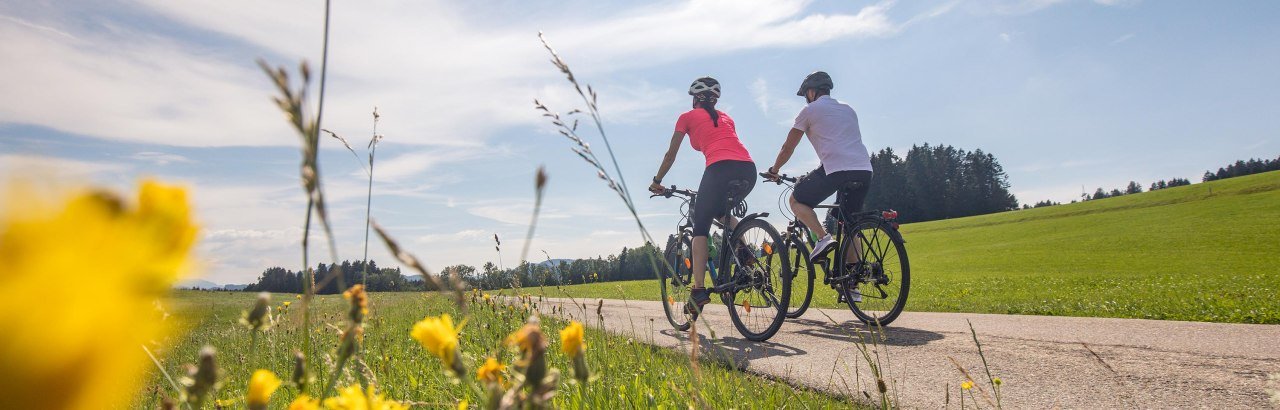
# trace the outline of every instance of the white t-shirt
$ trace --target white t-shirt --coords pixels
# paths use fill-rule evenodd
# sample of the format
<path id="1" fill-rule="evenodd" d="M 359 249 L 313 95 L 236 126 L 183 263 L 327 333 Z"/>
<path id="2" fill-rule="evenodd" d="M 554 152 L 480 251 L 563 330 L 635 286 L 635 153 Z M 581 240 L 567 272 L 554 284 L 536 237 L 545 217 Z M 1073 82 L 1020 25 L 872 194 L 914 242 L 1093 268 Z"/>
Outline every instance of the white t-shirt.
<path id="1" fill-rule="evenodd" d="M 793 128 L 803 131 L 811 142 L 827 174 L 849 170 L 872 170 L 869 153 L 862 141 L 856 112 L 848 105 L 825 95 L 804 107 L 797 116 Z"/>

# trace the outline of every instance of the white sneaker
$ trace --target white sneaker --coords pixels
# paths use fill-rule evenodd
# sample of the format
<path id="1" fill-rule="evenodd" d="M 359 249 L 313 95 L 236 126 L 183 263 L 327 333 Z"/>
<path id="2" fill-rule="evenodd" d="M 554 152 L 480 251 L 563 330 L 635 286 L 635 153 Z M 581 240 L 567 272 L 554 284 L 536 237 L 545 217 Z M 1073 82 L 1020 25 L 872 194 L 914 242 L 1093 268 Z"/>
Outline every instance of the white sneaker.
<path id="1" fill-rule="evenodd" d="M 828 250 L 834 244 L 834 240 L 830 234 L 828 234 L 823 237 L 816 243 L 812 252 L 810 256 L 811 261 L 815 261 Z"/>

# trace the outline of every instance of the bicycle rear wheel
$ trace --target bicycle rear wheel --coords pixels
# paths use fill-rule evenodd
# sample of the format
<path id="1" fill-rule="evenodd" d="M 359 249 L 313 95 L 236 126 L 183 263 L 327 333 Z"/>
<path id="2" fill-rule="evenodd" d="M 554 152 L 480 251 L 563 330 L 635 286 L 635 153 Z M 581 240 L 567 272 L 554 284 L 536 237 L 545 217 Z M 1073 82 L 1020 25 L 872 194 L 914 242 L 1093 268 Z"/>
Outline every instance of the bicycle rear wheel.
<path id="1" fill-rule="evenodd" d="M 812 297 L 814 281 L 816 276 L 816 267 L 809 258 L 810 250 L 809 243 L 800 237 L 793 237 L 788 241 L 790 245 L 787 265 L 790 265 L 792 277 L 789 307 L 786 314 L 787 318 L 798 318 L 803 315 L 809 306 Z"/>
<path id="2" fill-rule="evenodd" d="M 722 294 L 722 298 L 729 307 L 730 318 L 738 330 L 746 339 L 753 341 L 763 341 L 773 336 L 784 322 L 791 294 L 792 273 L 788 262 L 788 246 L 773 226 L 763 220 L 753 219 L 738 224 L 729 242 L 736 248 L 730 252 L 727 265 L 723 271 L 730 274 L 726 282 L 732 285 L 730 291 Z"/>
<path id="3" fill-rule="evenodd" d="M 692 261 L 693 257 L 691 239 L 687 231 L 683 231 L 678 235 L 670 235 L 663 259 L 658 266 L 662 302 L 667 319 L 676 330 L 684 331 L 689 329 L 692 316 L 685 311 L 685 303 L 690 300 L 690 294 L 692 274 Z"/>
<path id="4" fill-rule="evenodd" d="M 895 320 L 903 311 L 909 293 L 910 281 L 910 268 L 904 243 L 899 233 L 886 222 L 873 219 L 861 220 L 854 225 L 849 238 L 857 243 L 858 263 L 849 263 L 846 268 L 846 272 L 856 272 L 857 275 L 838 286 L 853 313 L 864 323 L 871 324 L 887 325 Z M 844 260 L 855 260 L 851 255 Z M 862 301 L 854 302 L 859 295 Z M 855 288 L 859 294 L 854 293 Z"/>

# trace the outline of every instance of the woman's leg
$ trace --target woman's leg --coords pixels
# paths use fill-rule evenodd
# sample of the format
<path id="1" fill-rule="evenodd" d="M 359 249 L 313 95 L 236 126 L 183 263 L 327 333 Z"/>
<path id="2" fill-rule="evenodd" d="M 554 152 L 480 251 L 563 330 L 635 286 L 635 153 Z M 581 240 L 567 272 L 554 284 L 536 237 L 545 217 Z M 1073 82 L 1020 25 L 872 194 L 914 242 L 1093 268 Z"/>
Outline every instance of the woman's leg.
<path id="1" fill-rule="evenodd" d="M 705 275 L 707 267 L 708 257 L 708 236 L 696 236 L 692 238 L 693 264 L 692 271 L 693 275 L 694 289 L 701 289 L 705 287 Z"/>

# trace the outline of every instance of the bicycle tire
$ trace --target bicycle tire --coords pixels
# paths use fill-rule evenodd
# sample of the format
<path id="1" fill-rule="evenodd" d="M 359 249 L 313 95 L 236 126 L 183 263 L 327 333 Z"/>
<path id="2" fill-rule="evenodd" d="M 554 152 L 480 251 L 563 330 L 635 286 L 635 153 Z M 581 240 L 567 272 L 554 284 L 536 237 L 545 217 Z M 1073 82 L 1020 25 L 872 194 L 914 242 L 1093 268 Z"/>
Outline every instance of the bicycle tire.
<path id="1" fill-rule="evenodd" d="M 691 239 L 688 231 L 683 231 L 678 235 L 669 235 L 667 246 L 663 253 L 664 259 L 658 268 L 661 293 L 661 298 L 666 316 L 670 324 L 678 331 L 687 331 L 695 317 L 684 312 L 684 302 L 688 301 L 692 277 L 692 250 Z"/>
<path id="2" fill-rule="evenodd" d="M 743 267 L 739 252 L 732 252 L 724 271 L 730 274 L 726 282 L 742 286 L 742 289 L 734 289 L 722 294 L 722 300 L 728 305 L 731 320 L 739 332 L 750 341 L 764 341 L 776 334 L 785 320 L 790 298 L 791 274 L 789 264 L 783 262 L 788 260 L 788 247 L 776 229 L 765 220 L 753 219 L 738 224 L 729 242 L 735 244 L 747 244 L 748 248 L 757 242 L 761 243 L 759 254 L 752 253 L 756 262 L 749 267 Z M 772 308 L 772 314 L 766 311 L 759 315 L 752 315 L 751 299 L 757 300 L 756 310 Z M 773 289 L 775 281 L 782 289 Z M 766 319 L 767 326 L 755 326 L 763 323 Z M 744 319 L 743 314 L 752 316 Z"/>
<path id="3" fill-rule="evenodd" d="M 790 253 L 788 257 L 792 275 L 791 292 L 791 297 L 786 317 L 792 319 L 801 317 L 807 310 L 811 302 L 816 274 L 816 267 L 809 258 L 810 253 L 807 242 L 803 238 L 793 237 L 790 240 Z"/>
<path id="4" fill-rule="evenodd" d="M 889 299 L 881 284 L 871 286 L 867 283 L 855 283 L 857 287 L 862 293 L 863 302 L 851 302 L 851 288 L 847 286 L 840 286 L 840 290 L 846 293 L 846 302 L 853 313 L 863 322 L 869 325 L 886 326 L 898 318 L 904 309 L 910 291 L 910 267 L 904 242 L 899 232 L 885 221 L 877 219 L 864 219 L 855 224 L 847 237 L 862 241 L 862 245 L 875 250 L 862 252 L 873 259 L 867 266 L 872 277 L 882 277 L 892 283 L 891 273 L 897 273 L 897 290 L 892 305 L 880 302 L 869 302 L 868 299 Z M 870 292 L 874 289 L 886 295 L 882 297 Z M 864 232 L 862 239 L 851 234 Z M 865 232 L 871 232 L 872 238 L 866 238 Z M 886 257 L 891 250 L 896 257 Z M 869 309 L 873 307 L 888 309 Z"/>

